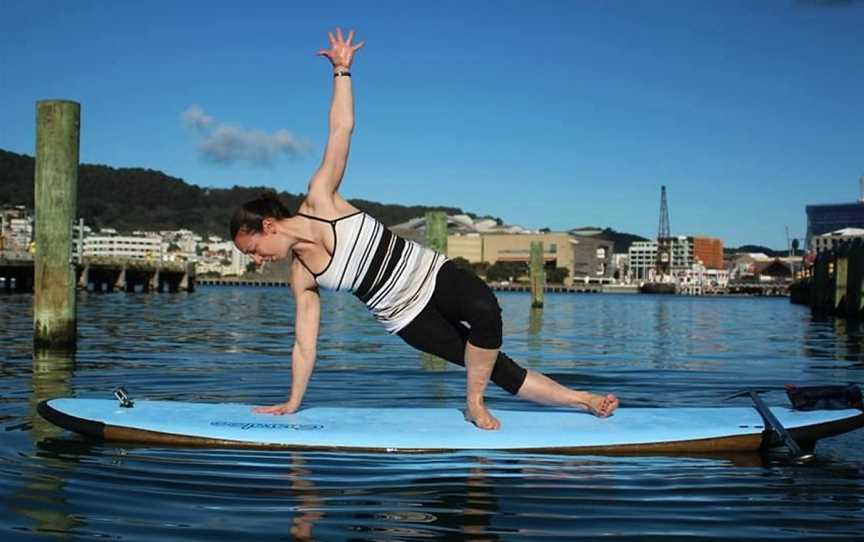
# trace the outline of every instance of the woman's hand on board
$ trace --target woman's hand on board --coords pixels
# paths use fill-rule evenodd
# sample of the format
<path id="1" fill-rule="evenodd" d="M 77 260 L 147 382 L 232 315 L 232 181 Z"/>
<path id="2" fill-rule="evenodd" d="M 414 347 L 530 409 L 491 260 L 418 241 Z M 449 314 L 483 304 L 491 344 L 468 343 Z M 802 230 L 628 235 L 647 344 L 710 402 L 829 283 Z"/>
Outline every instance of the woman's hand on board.
<path id="1" fill-rule="evenodd" d="M 281 415 L 291 414 L 295 412 L 299 409 L 299 404 L 295 404 L 291 402 L 288 402 L 275 405 L 258 407 L 253 409 L 254 413 L 264 414 Z"/>

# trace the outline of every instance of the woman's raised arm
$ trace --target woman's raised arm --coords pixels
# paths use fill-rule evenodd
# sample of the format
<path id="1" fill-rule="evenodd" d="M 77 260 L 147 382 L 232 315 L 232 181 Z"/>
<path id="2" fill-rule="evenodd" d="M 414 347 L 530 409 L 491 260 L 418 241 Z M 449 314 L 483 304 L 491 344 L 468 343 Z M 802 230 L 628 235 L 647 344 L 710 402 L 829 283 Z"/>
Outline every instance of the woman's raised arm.
<path id="1" fill-rule="evenodd" d="M 353 96 L 350 70 L 353 62 L 354 53 L 364 46 L 364 41 L 353 46 L 354 31 L 349 32 L 347 39 L 343 37 L 341 29 L 337 28 L 335 33 L 329 32 L 330 49 L 319 51 L 318 55 L 327 57 L 332 65 L 334 77 L 332 98 L 329 117 L 329 136 L 322 163 L 310 181 L 308 197 L 314 202 L 317 198 L 331 198 L 337 191 L 343 177 L 349 152 L 351 135 L 354 127 Z"/>

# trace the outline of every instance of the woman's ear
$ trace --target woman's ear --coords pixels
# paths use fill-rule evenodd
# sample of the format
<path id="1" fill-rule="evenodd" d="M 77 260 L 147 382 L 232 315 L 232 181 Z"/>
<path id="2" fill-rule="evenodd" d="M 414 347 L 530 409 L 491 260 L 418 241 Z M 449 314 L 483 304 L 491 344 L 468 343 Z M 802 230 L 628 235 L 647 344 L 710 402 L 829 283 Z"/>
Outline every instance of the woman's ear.
<path id="1" fill-rule="evenodd" d="M 263 233 L 267 234 L 271 233 L 275 233 L 276 230 L 275 225 L 275 221 L 271 216 L 266 218 L 262 219 L 262 229 Z"/>

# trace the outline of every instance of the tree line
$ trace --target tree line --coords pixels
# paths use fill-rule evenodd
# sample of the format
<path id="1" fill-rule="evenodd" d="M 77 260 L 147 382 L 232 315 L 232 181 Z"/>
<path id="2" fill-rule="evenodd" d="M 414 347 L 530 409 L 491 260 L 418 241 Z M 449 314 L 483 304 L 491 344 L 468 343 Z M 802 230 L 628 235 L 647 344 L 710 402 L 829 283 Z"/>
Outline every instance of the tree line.
<path id="1" fill-rule="evenodd" d="M 218 235 L 227 239 L 230 216 L 236 207 L 272 188 L 263 186 L 222 188 L 203 188 L 157 170 L 141 168 L 115 168 L 103 165 L 80 164 L 79 168 L 78 189 L 78 213 L 88 226 L 98 229 L 106 227 L 114 228 L 120 232 L 187 229 L 203 235 Z M 23 205 L 32 210 L 34 202 L 34 180 L 35 160 L 31 156 L 0 150 L 0 206 Z M 471 214 L 454 207 L 434 206 L 404 206 L 352 199 L 352 204 L 376 217 L 387 226 L 398 224 L 431 211 L 443 211 L 449 214 Z M 303 199 L 303 195 L 279 191 L 279 196 L 291 211 L 296 211 Z"/>

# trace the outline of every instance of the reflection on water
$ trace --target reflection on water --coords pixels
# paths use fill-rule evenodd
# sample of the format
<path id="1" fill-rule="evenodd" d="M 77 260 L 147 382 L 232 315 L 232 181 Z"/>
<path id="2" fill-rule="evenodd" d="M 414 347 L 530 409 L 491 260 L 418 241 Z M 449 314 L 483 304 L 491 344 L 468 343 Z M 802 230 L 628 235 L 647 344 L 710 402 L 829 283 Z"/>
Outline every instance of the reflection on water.
<path id="1" fill-rule="evenodd" d="M 192 295 L 141 295 L 80 293 L 78 322 L 81 338 L 76 356 L 31 352 L 30 296 L 1 296 L 0 420 L 3 424 L 0 487 L 4 512 L 0 526 L 4 540 L 21 537 L 141 539 L 449 540 L 626 539 L 690 537 L 717 539 L 825 538 L 859 540 L 864 530 L 863 431 L 820 443 L 816 465 L 795 468 L 779 456 L 740 454 L 717 456 L 555 456 L 490 452 L 412 455 L 269 452 L 146 447 L 91 442 L 52 427 L 34 413 L 39 400 L 68 395 L 110 398 L 113 388 L 122 384 L 137 398 L 264 404 L 284 400 L 290 388 L 293 307 L 285 289 L 204 288 Z M 528 294 L 499 294 L 505 322 L 505 350 L 520 363 L 547 373 L 570 386 L 618 393 L 625 406 L 719 406 L 725 396 L 745 386 L 777 387 L 785 383 L 839 383 L 862 380 L 861 324 L 812 318 L 807 310 L 777 299 L 548 294 L 543 310 L 531 310 Z M 441 359 L 417 353 L 379 328 L 352 297 L 325 294 L 318 363 L 304 406 L 463 406 L 465 372 Z M 544 410 L 490 386 L 491 407 Z M 767 394 L 769 404 L 785 401 L 780 391 Z"/>

